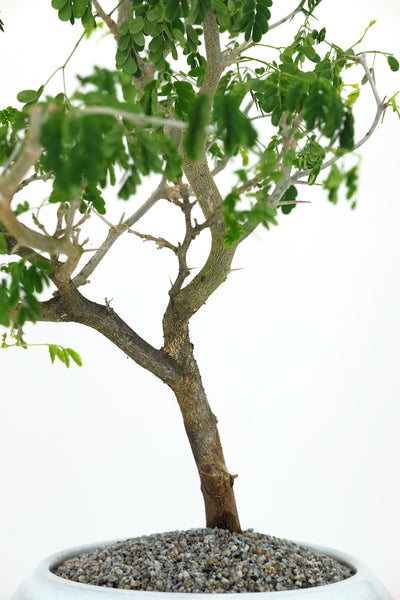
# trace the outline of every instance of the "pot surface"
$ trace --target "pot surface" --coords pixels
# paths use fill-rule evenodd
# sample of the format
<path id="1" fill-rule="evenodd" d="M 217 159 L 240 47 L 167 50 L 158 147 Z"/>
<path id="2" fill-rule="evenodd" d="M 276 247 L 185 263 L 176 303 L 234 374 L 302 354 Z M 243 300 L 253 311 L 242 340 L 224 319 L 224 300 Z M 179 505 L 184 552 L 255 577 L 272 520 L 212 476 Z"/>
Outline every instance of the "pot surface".
<path id="1" fill-rule="evenodd" d="M 44 560 L 17 590 L 11 600 L 215 600 L 215 594 L 203 593 L 191 593 L 136 591 L 102 587 L 73 582 L 54 575 L 50 570 L 62 562 L 89 550 L 108 545 L 113 542 L 106 542 L 78 547 L 55 554 Z M 356 571 L 355 575 L 343 581 L 327 585 L 297 590 L 248 593 L 228 593 L 230 600 L 287 600 L 392 600 L 391 596 L 371 571 L 360 561 L 343 553 L 324 547 L 309 545 L 309 547 L 326 554 L 350 566 Z"/>

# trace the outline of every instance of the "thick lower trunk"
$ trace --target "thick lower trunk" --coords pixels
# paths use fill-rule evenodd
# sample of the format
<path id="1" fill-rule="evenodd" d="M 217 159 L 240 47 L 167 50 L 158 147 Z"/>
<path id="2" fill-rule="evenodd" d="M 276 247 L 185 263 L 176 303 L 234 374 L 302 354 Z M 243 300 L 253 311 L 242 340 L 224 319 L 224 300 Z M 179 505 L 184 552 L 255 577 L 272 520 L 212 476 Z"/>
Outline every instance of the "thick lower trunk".
<path id="1" fill-rule="evenodd" d="M 240 532 L 241 530 L 233 488 L 234 478 L 228 471 L 225 462 L 217 426 L 217 419 L 210 409 L 198 370 L 196 365 L 195 371 L 182 377 L 177 383 L 172 386 L 181 410 L 185 428 L 197 467 L 201 483 L 201 489 L 204 499 L 206 518 L 206 526 L 212 528 L 216 527 L 234 532 Z"/>
<path id="2" fill-rule="evenodd" d="M 165 329 L 165 335 L 166 345 L 163 350 L 180 365 L 181 376 L 169 384 L 175 394 L 181 411 L 186 432 L 197 467 L 201 483 L 201 489 L 205 504 L 206 526 L 212 528 L 216 527 L 234 532 L 240 532 L 241 530 L 233 488 L 235 476 L 230 475 L 226 466 L 217 426 L 217 419 L 212 412 L 208 402 L 196 360 L 193 355 L 193 347 L 190 341 L 187 325 L 178 324 L 175 320 L 175 327 Z"/>

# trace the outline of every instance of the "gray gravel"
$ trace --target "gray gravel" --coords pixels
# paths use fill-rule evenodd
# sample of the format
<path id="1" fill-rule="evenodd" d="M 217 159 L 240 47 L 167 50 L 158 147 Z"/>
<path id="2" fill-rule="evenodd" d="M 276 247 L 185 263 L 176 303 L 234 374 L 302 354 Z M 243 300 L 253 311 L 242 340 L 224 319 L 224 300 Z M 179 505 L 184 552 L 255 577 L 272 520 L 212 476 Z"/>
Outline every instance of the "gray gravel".
<path id="1" fill-rule="evenodd" d="M 105 587 L 135 590 L 213 593 L 226 592 L 256 592 L 289 590 L 320 586 L 344 580 L 355 573 L 351 568 L 330 557 L 289 541 L 247 530 L 240 535 L 217 529 L 193 529 L 188 531 L 176 531 L 133 538 L 90 551 L 70 559 L 53 569 L 54 574 L 73 581 Z"/>

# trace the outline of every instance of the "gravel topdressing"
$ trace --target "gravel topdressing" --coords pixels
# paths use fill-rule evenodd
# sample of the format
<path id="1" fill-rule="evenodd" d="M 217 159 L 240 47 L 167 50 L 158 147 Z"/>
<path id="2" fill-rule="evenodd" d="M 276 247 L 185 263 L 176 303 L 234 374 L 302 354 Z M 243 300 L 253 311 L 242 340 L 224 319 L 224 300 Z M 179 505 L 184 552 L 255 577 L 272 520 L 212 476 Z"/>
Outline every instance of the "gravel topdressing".
<path id="1" fill-rule="evenodd" d="M 355 573 L 351 568 L 335 559 L 289 541 L 247 530 L 240 535 L 217 529 L 193 529 L 188 531 L 176 531 L 133 538 L 90 551 L 67 560 L 53 569 L 53 573 L 63 578 L 78 582 L 105 587 L 147 591 L 211 593 L 280 591 L 314 587 L 345 580 Z"/>

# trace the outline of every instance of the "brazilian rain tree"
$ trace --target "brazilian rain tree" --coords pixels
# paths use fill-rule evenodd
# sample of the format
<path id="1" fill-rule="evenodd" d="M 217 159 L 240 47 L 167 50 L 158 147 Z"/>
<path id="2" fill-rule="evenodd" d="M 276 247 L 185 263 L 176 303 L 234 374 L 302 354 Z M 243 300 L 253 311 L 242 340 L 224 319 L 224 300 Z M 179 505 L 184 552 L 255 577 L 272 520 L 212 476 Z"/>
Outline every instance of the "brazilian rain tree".
<path id="1" fill-rule="evenodd" d="M 272 0 L 122 0 L 107 13 L 97 0 L 51 0 L 51 5 L 66 26 L 75 26 L 81 36 L 73 49 L 66 49 L 66 62 L 36 89 L 24 89 L 17 94 L 16 107 L 4 107 L 0 112 L 0 323 L 4 329 L 1 347 L 28 346 L 21 327 L 27 322 L 76 322 L 97 330 L 136 363 L 164 382 L 176 396 L 201 482 L 207 526 L 241 531 L 233 489 L 234 477 L 227 469 L 214 414 L 209 405 L 188 330 L 190 319 L 228 277 L 237 248 L 260 226 L 273 227 L 301 205 L 300 186 L 320 184 L 331 203 L 336 203 L 341 189 L 353 209 L 357 178 L 357 149 L 369 139 L 388 109 L 399 114 L 395 96 L 382 98 L 374 77 L 378 66 L 397 71 L 400 65 L 393 55 L 365 47 L 369 26 L 359 32 L 350 48 L 338 47 L 317 18 L 319 0 L 303 0 L 282 18 L 274 18 Z M 175 256 L 176 266 L 162 316 L 163 345 L 159 349 L 144 339 L 112 309 L 109 301 L 99 304 L 87 298 L 84 287 L 96 278 L 96 270 L 118 239 L 130 233 Z M 78 53 L 85 40 L 99 27 L 115 38 L 115 70 L 97 64 L 89 75 L 79 76 L 74 92 L 66 88 L 65 71 L 72 53 Z M 177 244 L 140 226 L 142 218 L 155 214 L 163 201 L 171 204 L 183 233 Z M 375 106 L 365 131 L 355 137 L 355 120 L 360 92 L 371 95 Z M 82 364 L 76 350 L 49 343 L 50 359 Z M 193 268 L 187 257 L 194 241 L 199 238 L 210 240 L 202 263 Z M 269 31 L 289 25 L 294 31 L 288 46 L 270 46 Z M 123 217 L 111 223 L 106 208 L 111 189 Z M 46 84 L 61 70 L 59 93 L 49 97 Z M 92 241 L 99 218 L 108 226 L 102 243 Z M 220 192 L 215 177 L 227 168 L 230 189 Z M 28 200 L 31 187 L 44 190 L 39 207 Z M 142 195 L 146 178 L 154 185 L 147 198 Z M 130 270 L 119 268 L 128 286 Z M 4 13 L 1 28 L 8 27 Z M 130 262 L 141 258 L 129 255 Z"/>

